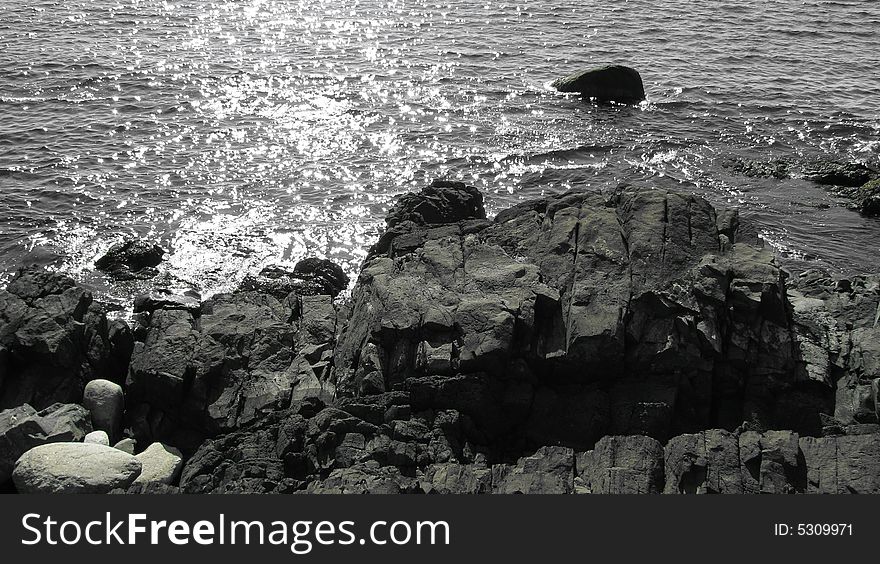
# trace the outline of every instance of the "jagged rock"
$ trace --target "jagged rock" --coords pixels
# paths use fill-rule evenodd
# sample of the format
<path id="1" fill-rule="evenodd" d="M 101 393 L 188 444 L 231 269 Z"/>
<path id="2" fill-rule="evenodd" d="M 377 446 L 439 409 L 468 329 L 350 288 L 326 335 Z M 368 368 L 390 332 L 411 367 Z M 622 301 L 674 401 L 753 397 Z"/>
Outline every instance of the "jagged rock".
<path id="1" fill-rule="evenodd" d="M 108 446 L 91 443 L 54 443 L 38 446 L 28 451 L 17 461 L 13 474 L 13 481 L 19 493 L 108 493 L 115 488 L 127 488 L 141 472 L 141 464 L 135 457 Z"/>
<path id="2" fill-rule="evenodd" d="M 333 470 L 326 479 L 310 483 L 304 493 L 313 494 L 384 494 L 421 493 L 418 483 L 415 479 L 401 475 L 400 471 L 393 467 L 382 467 L 373 462 L 353 467 Z"/>
<path id="3" fill-rule="evenodd" d="M 15 407 L 27 403 L 39 410 L 55 403 L 75 403 L 81 400 L 85 383 L 96 378 L 117 379 L 126 371 L 133 344 L 131 332 L 123 321 L 108 321 L 104 310 L 94 302 L 90 293 L 76 285 L 69 277 L 39 269 L 21 269 L 0 294 L 0 345 L 5 352 L 0 356 L 3 376 L 0 380 L 0 408 Z"/>
<path id="4" fill-rule="evenodd" d="M 124 400 L 122 387 L 117 384 L 108 380 L 96 379 L 87 383 L 84 390 L 82 404 L 90 411 L 93 429 L 104 431 L 110 439 L 115 439 L 120 435 L 124 409 Z"/>
<path id="5" fill-rule="evenodd" d="M 181 452 L 177 449 L 161 443 L 155 442 L 135 457 L 142 463 L 142 470 L 134 483 L 152 483 L 157 482 L 169 485 L 176 483 L 183 466 L 183 458 Z"/>
<path id="6" fill-rule="evenodd" d="M 138 239 L 129 239 L 122 242 L 115 244 L 101 257 L 95 263 L 96 268 L 106 272 L 115 279 L 120 280 L 142 279 L 154 277 L 157 273 L 154 267 L 159 265 L 165 252 L 162 248 L 153 243 Z"/>
<path id="7" fill-rule="evenodd" d="M 607 434 L 645 434 L 662 441 L 683 431 L 719 427 L 732 429 L 747 420 L 761 428 L 787 427 L 794 420 L 796 432 L 819 429 L 819 414 L 832 412 L 833 382 L 818 387 L 795 377 L 797 361 L 784 278 L 770 251 L 741 231 L 734 213 L 719 214 L 702 198 L 658 190 L 630 188 L 607 195 L 588 192 L 569 193 L 519 205 L 498 214 L 493 222 L 469 218 L 450 224 L 392 223 L 365 261 L 334 356 L 333 379 L 339 396 L 362 396 L 389 391 L 407 391 L 415 410 L 454 409 L 475 423 L 470 438 L 494 456 L 558 443 L 586 451 Z M 817 398 L 795 416 L 777 406 L 798 405 L 804 395 Z M 454 198 L 437 197 L 443 188 L 428 191 L 432 207 Z M 411 194 L 400 204 L 407 210 L 420 195 Z M 447 212 L 441 208 L 432 213 L 441 218 Z"/>
<path id="8" fill-rule="evenodd" d="M 804 489 L 805 468 L 801 465 L 799 453 L 798 435 L 789 431 L 767 431 L 763 433 L 748 431 L 738 434 L 716 429 L 695 434 L 678 436 L 670 440 L 665 449 L 665 493 L 795 493 Z"/>
<path id="9" fill-rule="evenodd" d="M 809 179 L 820 184 L 827 185 L 849 187 L 859 187 L 874 179 L 880 177 L 880 172 L 861 163 L 849 162 L 845 163 L 835 162 L 818 162 L 804 167 L 804 176 Z"/>
<path id="10" fill-rule="evenodd" d="M 459 182 L 435 180 L 432 184 L 417 194 L 410 193 L 402 195 L 386 216 L 386 225 L 391 228 L 408 221 L 421 225 L 452 223 L 469 219 L 486 219 L 482 195 L 475 187 Z"/>
<path id="11" fill-rule="evenodd" d="M 145 483 L 135 482 L 125 489 L 119 488 L 112 490 L 109 494 L 154 495 L 171 495 L 180 493 L 180 488 L 176 486 L 172 486 L 161 482 L 149 482 Z"/>
<path id="12" fill-rule="evenodd" d="M 867 216 L 876 216 L 880 215 L 880 179 L 874 179 L 864 184 L 859 190 L 856 195 L 856 203 L 861 214 Z"/>
<path id="13" fill-rule="evenodd" d="M 158 291 L 154 291 L 149 293 L 139 295 L 134 299 L 133 310 L 134 313 L 151 313 L 159 309 L 168 310 L 185 310 L 196 316 L 200 313 L 201 302 L 193 296 L 172 294 L 173 293 Z"/>
<path id="14" fill-rule="evenodd" d="M 574 489 L 574 479 L 575 459 L 573 450 L 565 447 L 542 447 L 532 456 L 521 458 L 515 466 L 501 465 L 495 465 L 492 469 L 492 481 L 494 493 L 511 494 L 515 493 L 524 494 L 561 494 L 572 493 Z"/>
<path id="15" fill-rule="evenodd" d="M 722 162 L 722 166 L 737 174 L 743 175 L 749 177 L 761 177 L 768 178 L 785 179 L 790 177 L 790 164 L 783 160 L 775 159 L 767 161 L 759 161 L 737 158 L 733 158 Z"/>
<path id="16" fill-rule="evenodd" d="M 7 482 L 11 476 L 15 462 L 24 453 L 37 446 L 49 443 L 81 441 L 92 430 L 88 412 L 79 405 L 67 404 L 56 404 L 38 412 L 29 405 L 24 405 L 0 412 L 0 484 Z"/>
<path id="17" fill-rule="evenodd" d="M 104 445 L 109 447 L 109 438 L 106 432 L 102 430 L 94 431 L 89 433 L 84 437 L 83 442 L 86 443 L 91 443 Z"/>
<path id="18" fill-rule="evenodd" d="M 303 270 L 315 275 L 308 284 L 277 285 L 216 296 L 195 308 L 149 307 L 137 315 L 137 343 L 126 381 L 127 435 L 151 442 L 161 439 L 188 453 L 178 490 L 189 493 L 403 493 L 637 493 L 791 493 L 829 491 L 877 492 L 878 395 L 880 363 L 877 327 L 880 287 L 877 277 L 830 278 L 808 273 L 790 280 L 734 211 L 717 211 L 699 197 L 643 188 L 625 188 L 609 193 L 569 193 L 520 204 L 487 221 L 478 190 L 461 184 L 438 182 L 422 193 L 404 195 L 389 215 L 389 227 L 370 251 L 341 325 L 332 293 L 341 287 L 335 268 L 324 272 L 320 261 Z M 33 308 L 33 295 L 73 293 L 64 279 L 25 277 L 4 294 L 0 332 L 0 386 L 20 372 L 22 348 L 5 324 Z M 127 485 L 111 488 L 120 493 L 175 492 L 175 487 Z M 177 456 L 160 478 L 173 483 Z M 152 480 L 145 462 L 142 481 Z"/>
<path id="19" fill-rule="evenodd" d="M 241 285 L 241 290 L 248 291 L 259 291 L 267 293 L 281 300 L 293 293 L 303 296 L 328 295 L 333 298 L 346 289 L 349 283 L 349 278 L 341 267 L 329 260 L 311 257 L 299 261 L 294 267 L 292 271 L 279 266 L 270 266 L 265 268 L 256 276 L 250 275 L 245 278 Z"/>
<path id="20" fill-rule="evenodd" d="M 586 97 L 594 98 L 600 101 L 611 101 L 628 103 L 641 101 L 645 99 L 644 86 L 640 74 L 634 69 L 620 65 L 607 65 L 591 69 L 577 72 L 553 82 L 552 86 L 561 92 L 577 92 Z"/>
<path id="21" fill-rule="evenodd" d="M 336 310 L 329 295 L 288 295 L 282 300 L 258 291 L 243 291 L 218 295 L 203 303 L 198 321 L 189 311 L 158 309 L 147 317 L 142 341 L 136 344 L 126 383 L 126 401 L 128 405 L 128 423 L 137 439 L 148 441 L 163 440 L 184 450 L 193 449 L 206 437 L 234 429 L 257 418 L 263 412 L 284 408 L 292 402 L 308 397 L 332 398 L 336 391 L 327 376 L 335 332 Z"/>
<path id="22" fill-rule="evenodd" d="M 485 494 L 492 493 L 493 483 L 492 485 L 493 474 L 492 469 L 484 465 L 468 465 L 457 463 L 444 463 L 431 465 L 426 471 L 421 483 L 421 489 L 427 493 L 474 494 Z"/>
<path id="23" fill-rule="evenodd" d="M 314 466 L 309 465 L 308 455 L 302 453 L 306 423 L 302 416 L 288 411 L 271 413 L 245 428 L 205 442 L 187 461 L 182 471 L 180 482 L 181 491 L 188 493 L 280 493 L 292 491 L 302 484 L 286 474 L 304 476 L 314 472 Z"/>
<path id="24" fill-rule="evenodd" d="M 827 437 L 801 437 L 799 444 L 806 467 L 806 493 L 840 494 L 854 493 L 873 494 L 880 494 L 880 433 Z"/>
<path id="25" fill-rule="evenodd" d="M 598 441 L 594 449 L 577 455 L 577 475 L 591 493 L 604 494 L 653 494 L 662 493 L 664 486 L 664 447 L 657 441 L 649 437 L 635 435 L 633 436 L 607 436 Z"/>

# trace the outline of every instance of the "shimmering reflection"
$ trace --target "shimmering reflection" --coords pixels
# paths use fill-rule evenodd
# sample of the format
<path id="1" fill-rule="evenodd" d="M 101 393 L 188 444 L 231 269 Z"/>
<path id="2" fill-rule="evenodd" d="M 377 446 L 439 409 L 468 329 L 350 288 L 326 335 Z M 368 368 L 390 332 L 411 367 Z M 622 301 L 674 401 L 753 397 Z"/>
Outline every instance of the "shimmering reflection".
<path id="1" fill-rule="evenodd" d="M 0 214 L 0 267 L 5 278 L 23 260 L 59 265 L 121 301 L 141 287 L 108 286 L 91 264 L 112 243 L 130 234 L 156 237 L 171 251 L 157 283 L 213 292 L 230 288 L 252 270 L 314 254 L 339 260 L 353 273 L 379 228 L 391 198 L 440 176 L 464 179 L 485 189 L 491 212 L 522 199 L 579 186 L 610 188 L 622 180 L 683 187 L 743 207 L 780 251 L 793 258 L 856 271 L 880 259 L 878 246 L 856 244 L 880 235 L 878 224 L 838 208 L 822 190 L 798 179 L 782 182 L 732 176 L 720 163 L 731 157 L 807 159 L 824 155 L 874 161 L 880 148 L 876 89 L 879 7 L 873 3 L 720 1 L 703 6 L 681 1 L 609 3 L 386 0 L 278 1 L 40 0 L 28 3 L 0 0 Z M 597 107 L 551 92 L 545 84 L 573 68 L 613 60 L 642 68 L 650 99 L 638 107 Z"/>

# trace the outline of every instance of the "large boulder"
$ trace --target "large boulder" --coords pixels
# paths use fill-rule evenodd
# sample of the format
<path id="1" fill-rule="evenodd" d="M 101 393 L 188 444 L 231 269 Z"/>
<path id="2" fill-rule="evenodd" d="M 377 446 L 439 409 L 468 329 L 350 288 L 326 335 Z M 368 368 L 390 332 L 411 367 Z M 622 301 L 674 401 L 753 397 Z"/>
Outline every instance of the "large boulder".
<path id="1" fill-rule="evenodd" d="M 29 405 L 24 405 L 0 412 L 0 484 L 7 482 L 11 476 L 16 461 L 24 453 L 37 446 L 49 443 L 81 441 L 92 429 L 88 411 L 79 405 L 71 404 L 55 404 L 39 412 Z"/>
<path id="2" fill-rule="evenodd" d="M 108 446 L 92 443 L 53 443 L 35 447 L 24 454 L 17 462 L 13 474 L 13 481 L 19 493 L 108 493 L 115 488 L 128 488 L 141 472 L 142 463 L 133 456 Z"/>
<path id="3" fill-rule="evenodd" d="M 91 293 L 78 286 L 67 276 L 35 268 L 21 269 L 0 294 L 0 364 L 0 372 L 4 372 L 0 381 L 0 409 L 14 407 L 27 403 L 40 410 L 54 403 L 78 403 L 82 398 L 83 388 L 88 381 L 99 378 L 117 381 L 125 374 L 133 345 L 131 331 L 123 321 L 109 321 L 103 307 L 93 301 Z"/>
<path id="4" fill-rule="evenodd" d="M 742 229 L 735 213 L 720 213 L 700 197 L 642 187 L 609 193 L 575 192 L 528 202 L 499 213 L 493 222 L 476 217 L 445 224 L 406 222 L 394 224 L 371 250 L 352 295 L 349 316 L 335 348 L 332 380 L 340 397 L 404 391 L 415 411 L 452 409 L 468 417 L 474 423 L 468 438 L 492 456 L 504 457 L 555 443 L 587 451 L 605 434 L 644 434 L 663 441 L 678 433 L 716 427 L 734 429 L 746 420 L 760 429 L 794 426 L 799 433 L 819 430 L 819 414 L 832 412 L 832 383 L 800 382 L 784 276 L 770 251 Z M 796 414 L 777 407 L 797 404 L 804 395 L 817 398 Z M 436 187 L 428 192 L 430 202 L 444 202 Z M 409 207 L 418 194 L 406 198 Z"/>
<path id="5" fill-rule="evenodd" d="M 594 98 L 600 101 L 609 101 L 627 103 L 638 102 L 645 99 L 645 90 L 640 74 L 634 69 L 620 65 L 608 65 L 581 71 L 553 81 L 552 86 L 561 92 L 575 92 L 580 93 L 585 97 Z"/>
<path id="6" fill-rule="evenodd" d="M 119 280 L 144 279 L 154 277 L 157 273 L 155 267 L 161 263 L 165 251 L 157 244 L 139 239 L 127 239 L 114 245 L 102 256 L 95 262 L 95 266 L 100 270 L 107 272 L 113 278 Z"/>

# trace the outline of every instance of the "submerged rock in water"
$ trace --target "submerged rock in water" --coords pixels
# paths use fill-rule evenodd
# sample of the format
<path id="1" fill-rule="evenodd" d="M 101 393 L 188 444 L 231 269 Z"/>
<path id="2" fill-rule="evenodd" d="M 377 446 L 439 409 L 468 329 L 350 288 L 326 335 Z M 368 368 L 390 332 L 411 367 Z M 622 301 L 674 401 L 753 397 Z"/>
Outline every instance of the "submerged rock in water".
<path id="1" fill-rule="evenodd" d="M 737 158 L 733 158 L 722 162 L 722 166 L 737 174 L 749 177 L 785 179 L 790 177 L 790 164 L 783 160 L 777 159 L 766 161 L 760 161 Z"/>
<path id="2" fill-rule="evenodd" d="M 880 215 L 880 179 L 875 179 L 863 185 L 859 190 L 856 196 L 858 209 L 864 216 L 876 216 Z"/>
<path id="3" fill-rule="evenodd" d="M 552 86 L 561 92 L 577 92 L 586 97 L 594 98 L 600 101 L 608 101 L 628 103 L 637 102 L 645 99 L 644 86 L 640 74 L 634 69 L 620 65 L 608 65 L 578 72 L 552 82 Z"/>
<path id="4" fill-rule="evenodd" d="M 880 177 L 880 172 L 862 163 L 818 162 L 804 167 L 804 176 L 808 179 L 824 185 L 847 187 L 859 187 L 874 179 Z"/>
<path id="5" fill-rule="evenodd" d="M 161 263 L 165 250 L 153 243 L 138 239 L 129 239 L 112 246 L 107 253 L 96 261 L 95 266 L 117 280 L 125 280 L 150 278 L 158 274 L 154 267 Z"/>

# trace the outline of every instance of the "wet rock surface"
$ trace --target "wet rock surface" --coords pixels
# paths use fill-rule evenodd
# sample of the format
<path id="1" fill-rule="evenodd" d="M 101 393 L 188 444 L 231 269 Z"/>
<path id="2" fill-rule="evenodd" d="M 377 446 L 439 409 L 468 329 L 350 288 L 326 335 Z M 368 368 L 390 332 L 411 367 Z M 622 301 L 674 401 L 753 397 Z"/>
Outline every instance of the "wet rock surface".
<path id="1" fill-rule="evenodd" d="M 257 291 L 269 294 L 279 299 L 283 299 L 292 293 L 296 293 L 300 295 L 329 295 L 334 298 L 347 288 L 349 279 L 340 266 L 328 260 L 315 258 L 307 258 L 297 263 L 292 270 L 274 266 L 264 268 L 258 275 L 246 277 L 241 286 L 242 291 Z"/>
<path id="2" fill-rule="evenodd" d="M 165 252 L 161 247 L 152 242 L 138 239 L 128 239 L 112 246 L 107 252 L 95 262 L 96 268 L 105 272 L 114 279 L 119 280 L 148 279 L 158 274 L 155 268 L 160 264 Z"/>
<path id="3" fill-rule="evenodd" d="M 880 177 L 880 171 L 861 163 L 849 162 L 844 163 L 829 161 L 806 164 L 803 172 L 805 177 L 820 184 L 847 187 L 858 187 Z"/>
<path id="4" fill-rule="evenodd" d="M 297 274 L 262 275 L 268 285 L 246 284 L 237 291 L 184 307 L 174 300 L 156 300 L 136 314 L 130 363 L 124 347 L 82 347 L 82 343 L 105 343 L 107 317 L 87 306 L 55 308 L 50 327 L 61 337 L 94 324 L 96 338 L 78 340 L 62 366 L 78 366 L 79 402 L 84 384 L 106 373 L 92 367 L 123 366 L 125 449 L 159 469 L 137 482 L 118 482 L 105 491 L 141 493 L 880 493 L 880 347 L 880 285 L 876 276 L 837 279 L 815 271 L 789 277 L 734 211 L 716 210 L 702 198 L 649 188 L 622 188 L 609 193 L 574 192 L 523 203 L 487 219 L 480 192 L 463 184 L 439 181 L 419 194 L 408 194 L 388 213 L 388 228 L 371 250 L 346 304 L 333 299 L 347 284 L 336 269 L 320 259 L 304 261 Z M 58 356 L 50 347 L 25 348 L 17 332 L 23 318 L 46 309 L 38 296 L 83 295 L 72 282 L 56 275 L 25 271 L 3 294 L 3 389 L 21 393 L 8 382 L 40 381 L 27 371 Z M 17 405 L 22 419 L 33 418 L 37 409 Z M 80 298 L 49 301 L 79 304 Z"/>
<path id="5" fill-rule="evenodd" d="M 640 74 L 634 69 L 620 65 L 608 65 L 578 72 L 552 82 L 552 86 L 561 92 L 577 92 L 588 98 L 594 98 L 600 101 L 610 101 L 627 103 L 638 102 L 645 99 L 645 93 L 643 84 Z"/>

